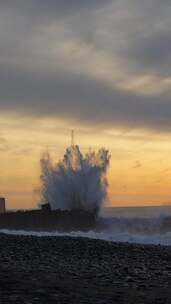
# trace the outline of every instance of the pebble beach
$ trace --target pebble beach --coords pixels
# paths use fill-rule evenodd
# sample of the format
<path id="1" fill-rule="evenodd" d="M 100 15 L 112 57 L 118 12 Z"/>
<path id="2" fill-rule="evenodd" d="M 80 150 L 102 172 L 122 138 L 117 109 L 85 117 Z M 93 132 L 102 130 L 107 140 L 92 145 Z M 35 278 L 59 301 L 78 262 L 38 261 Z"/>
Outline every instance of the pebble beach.
<path id="1" fill-rule="evenodd" d="M 116 243 L 99 240 L 93 240 L 86 238 L 52 237 L 18 236 L 1 234 L 0 237 L 0 304 L 7 304 L 13 303 L 18 304 L 31 304 L 68 303 L 72 304 L 87 303 L 111 304 L 115 303 L 132 304 L 158 303 L 171 304 L 171 246 L 149 245 L 141 245 L 125 243 Z"/>

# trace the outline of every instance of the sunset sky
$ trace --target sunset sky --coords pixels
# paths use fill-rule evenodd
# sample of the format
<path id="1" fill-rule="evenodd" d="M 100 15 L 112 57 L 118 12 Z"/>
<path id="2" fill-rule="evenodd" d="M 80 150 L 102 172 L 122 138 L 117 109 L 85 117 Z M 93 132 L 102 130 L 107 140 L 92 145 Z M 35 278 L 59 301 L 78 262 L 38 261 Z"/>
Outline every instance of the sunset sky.
<path id="1" fill-rule="evenodd" d="M 165 0 L 60 0 L 0 0 L 0 167 L 0 195 L 7 197 L 7 208 L 33 208 L 37 205 L 40 172 L 39 163 L 42 152 L 48 149 L 55 161 L 62 157 L 66 147 L 70 144 L 70 130 L 75 129 L 75 141 L 85 153 L 90 148 L 98 149 L 103 146 L 109 149 L 112 155 L 111 164 L 108 174 L 109 184 L 109 198 L 105 205 L 117 206 L 134 205 L 157 205 L 171 203 L 171 17 L 171 0 Z"/>

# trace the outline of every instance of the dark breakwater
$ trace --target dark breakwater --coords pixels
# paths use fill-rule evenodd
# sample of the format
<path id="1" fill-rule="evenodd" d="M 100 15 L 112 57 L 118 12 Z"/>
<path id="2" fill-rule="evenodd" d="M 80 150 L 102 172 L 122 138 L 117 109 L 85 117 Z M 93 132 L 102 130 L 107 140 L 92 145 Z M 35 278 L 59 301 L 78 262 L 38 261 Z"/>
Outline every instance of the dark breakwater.
<path id="1" fill-rule="evenodd" d="M 30 211 L 24 211 L 8 212 L 4 214 L 0 214 L 0 229 L 28 230 L 37 231 L 51 231 L 55 230 L 62 231 L 75 231 L 79 230 L 82 231 L 86 231 L 94 228 L 96 223 L 96 213 L 86 211 L 82 210 L 73 210 L 69 211 L 65 210 L 64 211 L 58 210 L 53 211 L 47 210 L 32 210 Z"/>

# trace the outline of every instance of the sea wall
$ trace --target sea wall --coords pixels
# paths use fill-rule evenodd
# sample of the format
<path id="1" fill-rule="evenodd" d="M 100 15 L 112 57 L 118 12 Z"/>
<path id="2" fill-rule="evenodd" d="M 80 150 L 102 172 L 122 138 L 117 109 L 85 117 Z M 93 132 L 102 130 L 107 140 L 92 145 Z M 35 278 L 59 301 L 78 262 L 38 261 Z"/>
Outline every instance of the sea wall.
<path id="1" fill-rule="evenodd" d="M 81 210 L 62 211 L 60 210 L 53 211 L 43 210 L 34 210 L 30 211 L 24 211 L 8 212 L 4 214 L 0 214 L 0 229 L 12 229 L 19 230 L 17 229 L 30 230 L 37 230 L 50 231 L 54 230 L 63 231 L 67 231 L 80 230 L 85 231 L 90 229 L 94 227 L 96 220 L 95 214 Z"/>

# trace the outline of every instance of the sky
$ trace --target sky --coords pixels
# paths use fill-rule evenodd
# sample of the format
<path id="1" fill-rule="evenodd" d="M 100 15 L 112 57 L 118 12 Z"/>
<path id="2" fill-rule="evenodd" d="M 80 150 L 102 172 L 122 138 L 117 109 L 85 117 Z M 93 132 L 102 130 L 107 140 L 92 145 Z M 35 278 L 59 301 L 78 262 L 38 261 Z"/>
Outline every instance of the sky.
<path id="1" fill-rule="evenodd" d="M 171 0 L 165 0 L 69 0 L 0 0 L 0 163 L 1 167 L 0 178 L 0 195 L 7 197 L 7 208 L 35 208 L 39 198 L 40 157 L 44 150 L 48 149 L 55 161 L 59 161 L 70 142 L 70 130 L 75 129 L 75 141 L 85 153 L 90 147 L 96 149 L 103 146 L 109 149 L 112 155 L 111 164 L 108 174 L 109 186 L 107 205 L 114 206 L 124 206 L 157 205 L 171 203 L 171 17 Z"/>

